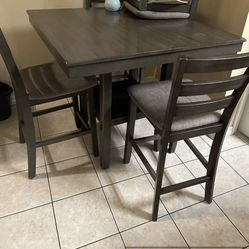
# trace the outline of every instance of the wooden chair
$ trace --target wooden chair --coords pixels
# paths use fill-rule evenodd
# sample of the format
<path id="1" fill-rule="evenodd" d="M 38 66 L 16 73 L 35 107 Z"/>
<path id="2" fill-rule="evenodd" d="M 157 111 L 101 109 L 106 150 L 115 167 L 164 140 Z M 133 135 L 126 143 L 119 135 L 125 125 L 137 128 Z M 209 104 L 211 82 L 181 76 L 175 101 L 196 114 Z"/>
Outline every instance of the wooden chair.
<path id="1" fill-rule="evenodd" d="M 166 81 L 149 84 L 133 86 L 128 90 L 131 99 L 129 119 L 127 129 L 125 150 L 124 157 L 124 164 L 130 161 L 132 146 L 137 153 L 155 182 L 155 189 L 152 220 L 157 221 L 160 195 L 175 191 L 198 184 L 206 183 L 205 194 L 205 199 L 208 203 L 212 202 L 216 172 L 221 148 L 230 118 L 240 98 L 248 84 L 249 80 L 249 68 L 248 68 L 244 74 L 226 79 L 220 79 L 213 81 L 195 82 L 187 82 L 183 80 L 184 73 L 192 73 L 197 75 L 203 73 L 215 73 L 248 67 L 249 65 L 249 54 L 243 54 L 235 56 L 230 56 L 222 58 L 195 59 L 187 58 L 180 58 L 177 64 L 172 83 Z M 207 170 L 206 175 L 194 179 L 164 187 L 162 187 L 162 180 L 164 172 L 164 167 L 169 143 L 175 142 L 183 139 Z M 154 127 L 159 131 L 157 135 L 134 139 L 135 112 L 138 106 Z M 138 143 L 152 140 L 159 140 L 161 144 L 159 152 L 159 157 L 156 170 L 155 172 L 139 148 Z M 208 161 L 205 159 L 189 139 L 198 136 L 211 134 L 215 134 Z M 211 99 L 208 94 L 225 92 L 233 89 L 231 96 L 219 97 L 215 99 Z M 222 115 L 219 110 L 223 110 Z"/>
<path id="2" fill-rule="evenodd" d="M 16 104 L 18 113 L 20 141 L 21 143 L 26 142 L 28 154 L 28 175 L 30 179 L 36 176 L 36 148 L 58 142 L 84 135 L 84 134 L 91 133 L 93 142 L 93 152 L 96 157 L 98 154 L 98 148 L 97 137 L 94 102 L 93 95 L 93 88 L 98 84 L 94 76 L 86 79 L 74 80 L 70 80 L 64 73 L 57 64 L 51 63 L 30 67 L 19 71 L 16 65 L 6 40 L 0 28 L 0 53 L 4 61 L 10 75 L 16 99 Z M 47 139 L 46 140 L 36 141 L 33 117 L 34 117 L 71 107 L 73 107 L 75 112 L 76 122 L 79 129 L 69 133 Z M 88 98 L 89 121 L 90 125 L 82 118 L 77 105 L 77 95 L 87 92 Z M 50 108 L 37 111 L 32 111 L 33 106 L 69 97 L 74 97 L 74 103 L 70 103 L 57 106 Z"/>

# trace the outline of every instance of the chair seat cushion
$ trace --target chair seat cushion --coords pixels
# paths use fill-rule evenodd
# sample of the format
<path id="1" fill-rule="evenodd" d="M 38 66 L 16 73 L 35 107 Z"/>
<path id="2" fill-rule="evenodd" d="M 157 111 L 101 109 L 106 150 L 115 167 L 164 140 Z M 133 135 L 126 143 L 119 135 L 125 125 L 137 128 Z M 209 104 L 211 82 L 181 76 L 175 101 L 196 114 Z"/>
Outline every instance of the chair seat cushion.
<path id="1" fill-rule="evenodd" d="M 166 108 L 169 100 L 169 96 L 171 87 L 171 81 L 160 81 L 162 82 L 150 83 L 146 83 L 132 86 L 127 90 L 131 98 L 145 115 L 157 128 L 162 129 L 165 117 Z M 195 128 L 205 125 L 207 125 L 219 122 L 221 115 L 219 111 L 182 117 L 175 117 L 172 124 L 171 131 L 177 131 Z M 210 100 L 209 95 L 200 95 L 202 96 L 178 97 L 178 103 L 186 103 L 200 101 Z"/>
<path id="2" fill-rule="evenodd" d="M 58 64 L 54 63 L 48 63 L 27 68 L 20 71 L 22 77 L 25 85 L 26 90 L 29 95 L 30 103 L 37 104 L 42 103 L 48 101 L 52 101 L 61 98 L 65 98 L 84 91 L 98 84 L 95 76 L 91 77 L 79 79 L 69 79 L 66 75 L 62 70 Z"/>

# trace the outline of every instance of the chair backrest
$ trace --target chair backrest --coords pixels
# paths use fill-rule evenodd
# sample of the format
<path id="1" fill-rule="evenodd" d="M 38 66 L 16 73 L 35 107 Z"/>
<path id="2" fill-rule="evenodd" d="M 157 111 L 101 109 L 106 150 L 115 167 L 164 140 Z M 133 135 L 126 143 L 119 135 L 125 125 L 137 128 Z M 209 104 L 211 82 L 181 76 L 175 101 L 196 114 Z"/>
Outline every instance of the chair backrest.
<path id="1" fill-rule="evenodd" d="M 191 118 L 195 115 L 207 113 L 219 110 L 223 110 L 219 123 L 219 124 L 226 128 L 233 112 L 249 81 L 249 53 L 247 54 L 242 54 L 233 56 L 202 59 L 180 58 L 178 61 L 173 79 L 172 86 L 170 94 L 169 103 L 164 124 L 164 129 L 166 132 L 170 132 L 172 123 L 175 117 L 187 117 Z M 242 69 L 247 68 L 244 74 L 234 77 L 230 76 L 224 80 L 224 78 L 215 80 L 203 81 L 195 81 L 189 82 L 183 81 L 184 75 L 189 73 L 199 75 L 203 73 L 213 74 L 212 73 L 231 71 L 235 69 Z M 227 92 L 225 91 L 232 91 L 231 95 L 225 96 L 220 94 L 215 99 L 199 98 L 202 96 L 217 93 Z M 189 96 L 197 96 L 198 101 L 194 102 L 183 103 L 179 98 Z M 216 77 L 221 78 L 220 74 L 216 74 Z"/>
<path id="2" fill-rule="evenodd" d="M 14 87 L 14 92 L 16 97 L 17 105 L 19 100 L 20 99 L 27 99 L 27 95 L 24 84 L 19 71 L 13 57 L 10 49 L 7 42 L 1 29 L 0 30 L 0 54 L 2 57 L 10 76 L 12 83 L 13 89 Z"/>

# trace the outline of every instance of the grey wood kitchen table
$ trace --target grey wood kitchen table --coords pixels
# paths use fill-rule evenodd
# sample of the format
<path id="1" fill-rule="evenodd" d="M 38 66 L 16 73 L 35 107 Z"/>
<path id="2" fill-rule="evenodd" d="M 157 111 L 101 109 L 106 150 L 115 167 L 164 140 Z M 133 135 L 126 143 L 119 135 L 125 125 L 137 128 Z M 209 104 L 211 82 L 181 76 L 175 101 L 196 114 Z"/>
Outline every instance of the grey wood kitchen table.
<path id="1" fill-rule="evenodd" d="M 100 162 L 102 168 L 108 168 L 110 163 L 111 143 L 111 119 L 112 97 L 112 76 L 111 72 L 137 68 L 142 68 L 149 65 L 175 63 L 179 55 L 198 56 L 206 56 L 230 54 L 240 51 L 244 38 L 208 26 L 202 23 L 191 20 L 148 20 L 138 19 L 126 10 L 114 13 L 105 11 L 104 9 L 91 9 L 87 10 L 81 9 L 44 9 L 42 10 L 29 10 L 28 13 L 30 21 L 37 32 L 54 56 L 65 72 L 70 77 L 80 77 L 92 75 L 100 75 Z"/>

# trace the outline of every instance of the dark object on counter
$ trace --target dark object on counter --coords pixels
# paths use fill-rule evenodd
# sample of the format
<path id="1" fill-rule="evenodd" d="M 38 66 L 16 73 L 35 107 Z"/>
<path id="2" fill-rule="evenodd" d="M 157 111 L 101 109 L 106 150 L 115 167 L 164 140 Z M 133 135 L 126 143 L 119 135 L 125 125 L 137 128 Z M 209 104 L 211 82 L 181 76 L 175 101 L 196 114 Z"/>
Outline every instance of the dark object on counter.
<path id="1" fill-rule="evenodd" d="M 0 121 L 4 120 L 10 117 L 11 113 L 11 107 L 10 100 L 10 96 L 13 91 L 13 90 L 10 86 L 5 83 L 0 82 Z"/>
<path id="2" fill-rule="evenodd" d="M 193 16 L 196 12 L 199 0 L 192 0 L 190 4 L 188 4 L 188 1 L 178 0 L 154 0 L 150 1 L 146 0 L 128 0 L 128 2 L 140 11 L 145 11 L 162 12 L 185 13 L 187 13 L 191 15 L 189 16 Z"/>

